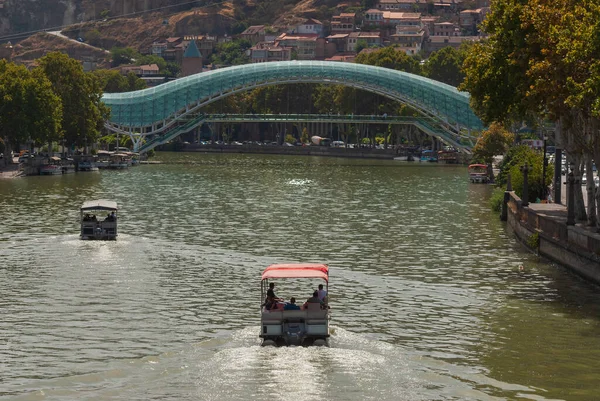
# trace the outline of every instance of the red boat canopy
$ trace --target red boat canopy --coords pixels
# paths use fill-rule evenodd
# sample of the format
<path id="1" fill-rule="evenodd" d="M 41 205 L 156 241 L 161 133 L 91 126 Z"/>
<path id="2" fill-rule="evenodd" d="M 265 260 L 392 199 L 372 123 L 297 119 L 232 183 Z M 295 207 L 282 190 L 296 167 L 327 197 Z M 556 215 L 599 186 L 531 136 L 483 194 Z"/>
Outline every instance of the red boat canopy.
<path id="1" fill-rule="evenodd" d="M 469 169 L 474 168 L 486 168 L 486 170 L 488 166 L 485 164 L 472 164 L 468 166 Z"/>
<path id="2" fill-rule="evenodd" d="M 310 263 L 301 263 L 297 264 L 275 264 L 271 265 L 264 270 L 262 274 L 262 280 L 278 278 L 319 278 L 328 282 L 328 265 L 324 264 Z"/>

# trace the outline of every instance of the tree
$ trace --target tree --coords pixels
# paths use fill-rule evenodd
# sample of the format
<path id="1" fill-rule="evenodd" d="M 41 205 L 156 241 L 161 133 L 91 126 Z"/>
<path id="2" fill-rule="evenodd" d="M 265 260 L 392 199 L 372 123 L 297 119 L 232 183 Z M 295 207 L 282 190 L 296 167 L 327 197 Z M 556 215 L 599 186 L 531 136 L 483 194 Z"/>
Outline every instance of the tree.
<path id="1" fill-rule="evenodd" d="M 238 65 L 245 64 L 250 62 L 250 57 L 245 53 L 251 46 L 250 41 L 239 39 L 228 42 L 218 44 L 212 57 L 212 63 L 218 65 Z"/>
<path id="2" fill-rule="evenodd" d="M 531 33 L 531 28 L 527 28 L 523 25 L 525 1 L 521 0 L 497 0 L 494 5 L 482 28 L 490 35 L 488 40 L 473 45 L 469 50 L 464 63 L 465 80 L 459 88 L 470 93 L 471 97 L 471 106 L 484 123 L 489 124 L 494 121 L 505 123 L 524 119 L 532 108 L 525 95 L 532 82 L 525 72 L 527 71 L 530 51 L 525 40 Z"/>
<path id="3" fill-rule="evenodd" d="M 61 100 L 63 110 L 62 121 L 62 126 L 64 130 L 64 139 L 68 145 L 82 146 L 97 140 L 104 123 L 111 111 L 101 102 L 102 92 L 100 81 L 93 75 L 84 73 L 81 64 L 63 53 L 53 52 L 39 59 L 39 68 L 50 81 L 54 92 Z"/>
<path id="4" fill-rule="evenodd" d="M 99 46 L 101 43 L 101 33 L 96 29 L 92 29 L 85 34 L 85 38 L 89 44 L 95 46 Z"/>
<path id="5" fill-rule="evenodd" d="M 168 77 L 177 77 L 181 71 L 181 67 L 177 63 L 169 62 L 168 62 L 163 73 Z"/>
<path id="6" fill-rule="evenodd" d="M 124 76 L 116 70 L 96 70 L 90 73 L 98 79 L 103 92 L 112 93 L 118 93 L 138 90 L 146 88 L 146 84 L 145 81 L 136 76 L 133 72 L 129 72 L 127 76 Z"/>
<path id="7" fill-rule="evenodd" d="M 462 71 L 462 64 L 464 60 L 464 53 L 451 47 L 445 47 L 440 50 L 433 53 L 425 63 L 423 69 L 424 75 L 430 78 L 456 87 L 464 80 L 464 74 Z"/>
<path id="8" fill-rule="evenodd" d="M 112 57 L 112 66 L 116 67 L 123 64 L 129 64 L 133 63 L 137 59 L 141 57 L 141 56 L 138 52 L 133 49 L 129 47 L 125 48 L 114 47 L 110 50 Z"/>
<path id="9" fill-rule="evenodd" d="M 356 44 L 355 47 L 355 51 L 357 54 L 361 52 L 364 49 L 368 47 L 368 43 L 367 41 L 363 39 L 359 39 Z"/>
<path id="10" fill-rule="evenodd" d="M 501 185 L 506 183 L 507 174 L 510 173 L 512 186 L 518 196 L 522 196 L 523 192 L 524 177 L 521 168 L 526 164 L 532 169 L 528 174 L 528 192 L 531 199 L 544 199 L 544 189 L 542 185 L 542 173 L 543 169 L 542 162 L 543 156 L 539 151 L 535 151 L 527 146 L 523 145 L 519 145 L 511 148 L 507 153 L 500 165 L 501 172 L 498 177 L 498 183 Z M 545 183 L 551 182 L 552 176 L 551 169 L 547 169 L 546 174 Z"/>
<path id="11" fill-rule="evenodd" d="M 488 173 L 492 181 L 494 181 L 492 164 L 494 156 L 504 154 L 508 148 L 514 141 L 514 135 L 506 130 L 500 123 L 492 123 L 488 129 L 483 132 L 473 149 L 473 161 L 476 162 L 487 164 L 488 168 Z"/>
<path id="12" fill-rule="evenodd" d="M 391 47 L 385 47 L 385 48 L 366 54 L 359 54 L 356 59 L 356 63 L 371 65 L 403 71 L 416 74 L 419 74 L 421 71 L 419 62 L 415 59 L 409 56 L 402 50 Z"/>
<path id="13" fill-rule="evenodd" d="M 160 73 L 164 73 L 166 69 L 167 65 L 167 62 L 161 57 L 154 55 L 144 55 L 146 56 L 141 56 L 137 58 L 136 57 L 135 64 L 138 65 L 147 65 L 156 64 L 159 68 Z"/>
<path id="14" fill-rule="evenodd" d="M 30 140 L 38 142 L 57 141 L 61 136 L 61 124 L 62 108 L 60 99 L 54 92 L 50 81 L 38 71 L 28 71 L 24 66 L 20 66 L 0 60 L 0 116 L 0 136 L 6 139 L 5 143 L 10 151 L 12 147 Z"/>
<path id="15" fill-rule="evenodd" d="M 514 135 L 506 130 L 500 123 L 492 123 L 488 129 L 484 130 L 473 149 L 473 160 L 477 162 L 488 164 L 488 165 L 492 163 L 494 156 L 504 154 L 508 148 L 514 141 Z"/>

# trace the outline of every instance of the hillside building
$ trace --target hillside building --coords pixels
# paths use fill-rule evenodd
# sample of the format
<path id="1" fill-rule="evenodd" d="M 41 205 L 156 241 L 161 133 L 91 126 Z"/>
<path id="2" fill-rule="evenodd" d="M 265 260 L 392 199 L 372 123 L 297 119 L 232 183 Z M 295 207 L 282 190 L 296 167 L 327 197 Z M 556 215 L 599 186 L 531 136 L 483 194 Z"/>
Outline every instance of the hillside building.
<path id="1" fill-rule="evenodd" d="M 240 35 L 241 38 L 249 41 L 253 45 L 257 44 L 257 43 L 265 41 L 265 33 L 266 33 L 264 25 L 256 25 L 248 27 L 244 32 L 243 31 Z"/>
<path id="2" fill-rule="evenodd" d="M 202 72 L 203 62 L 203 58 L 196 44 L 196 40 L 191 40 L 188 44 L 183 55 L 181 74 L 183 77 L 195 74 Z"/>
<path id="3" fill-rule="evenodd" d="M 267 42 L 261 42 L 256 44 L 250 49 L 251 61 L 253 63 L 257 63 L 279 61 L 287 61 L 291 60 L 291 53 L 292 49 L 289 47 L 282 46 L 278 44 Z"/>
<path id="4" fill-rule="evenodd" d="M 331 31 L 332 35 L 338 34 L 349 33 L 355 31 L 355 23 L 356 13 L 341 13 L 340 15 L 332 17 L 331 24 Z"/>

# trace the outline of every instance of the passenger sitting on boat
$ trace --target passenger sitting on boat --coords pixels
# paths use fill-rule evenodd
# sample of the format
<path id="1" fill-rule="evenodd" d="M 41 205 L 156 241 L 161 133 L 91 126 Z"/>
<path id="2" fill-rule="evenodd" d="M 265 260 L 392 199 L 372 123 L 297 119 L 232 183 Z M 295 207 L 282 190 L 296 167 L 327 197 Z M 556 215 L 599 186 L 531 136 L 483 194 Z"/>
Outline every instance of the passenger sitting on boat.
<path id="1" fill-rule="evenodd" d="M 304 306 L 306 309 L 307 304 L 312 303 L 317 303 L 321 305 L 321 308 L 325 307 L 323 301 L 320 300 L 318 296 L 318 291 L 314 291 L 312 297 L 308 298 Z"/>
<path id="2" fill-rule="evenodd" d="M 91 218 L 89 214 L 85 214 L 83 220 L 84 221 L 91 221 Z"/>
<path id="3" fill-rule="evenodd" d="M 275 283 L 271 282 L 269 285 L 269 289 L 267 291 L 267 298 L 270 296 L 274 298 L 277 301 L 283 301 L 283 299 L 279 298 L 275 295 L 274 290 Z"/>
<path id="4" fill-rule="evenodd" d="M 291 297 L 289 302 L 285 304 L 284 309 L 285 310 L 300 310 L 300 308 L 299 306 L 295 304 L 296 300 L 294 297 Z"/>
<path id="5" fill-rule="evenodd" d="M 279 309 L 278 303 L 274 297 L 267 295 L 267 298 L 265 302 L 262 306 L 264 306 L 265 310 L 275 310 Z"/>
<path id="6" fill-rule="evenodd" d="M 322 302 L 326 302 L 327 292 L 327 291 L 323 289 L 323 285 L 319 283 L 318 288 L 318 297 Z"/>
<path id="7" fill-rule="evenodd" d="M 91 220 L 92 221 L 97 221 L 96 215 L 92 215 Z"/>

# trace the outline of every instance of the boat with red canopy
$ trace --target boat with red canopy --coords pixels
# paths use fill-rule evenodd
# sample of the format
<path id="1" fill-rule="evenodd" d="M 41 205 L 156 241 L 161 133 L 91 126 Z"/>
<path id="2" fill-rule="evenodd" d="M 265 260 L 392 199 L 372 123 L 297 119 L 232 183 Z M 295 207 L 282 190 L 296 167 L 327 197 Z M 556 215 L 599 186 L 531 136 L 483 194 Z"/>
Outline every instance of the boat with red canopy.
<path id="1" fill-rule="evenodd" d="M 262 345 L 326 345 L 329 337 L 329 326 L 330 312 L 328 301 L 329 268 L 327 264 L 307 263 L 296 263 L 294 264 L 274 264 L 269 266 L 263 271 L 261 279 L 261 327 L 260 338 L 262 338 Z M 293 309 L 287 309 L 291 302 L 285 304 L 282 302 L 270 303 L 267 296 L 269 288 L 270 280 L 279 280 L 282 279 L 305 279 L 323 281 L 325 288 L 325 297 L 320 301 L 306 303 Z M 307 292 L 313 293 L 317 289 L 313 289 Z"/>
<path id="2" fill-rule="evenodd" d="M 489 183 L 488 166 L 485 164 L 472 164 L 468 166 L 469 178 L 472 183 Z"/>

